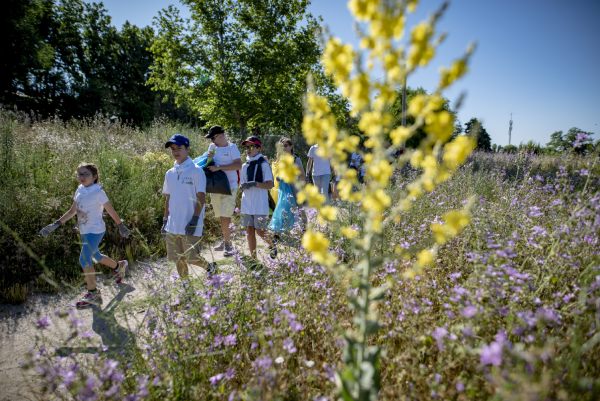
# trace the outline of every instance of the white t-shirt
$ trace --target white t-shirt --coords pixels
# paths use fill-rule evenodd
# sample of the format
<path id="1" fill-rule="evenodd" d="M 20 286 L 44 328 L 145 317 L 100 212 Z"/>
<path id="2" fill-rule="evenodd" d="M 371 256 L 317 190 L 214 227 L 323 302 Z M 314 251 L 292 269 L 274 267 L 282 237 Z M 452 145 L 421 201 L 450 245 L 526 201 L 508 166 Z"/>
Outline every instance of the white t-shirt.
<path id="1" fill-rule="evenodd" d="M 241 213 L 251 215 L 268 215 L 269 213 L 268 190 L 255 187 L 247 189 L 243 192 L 241 202 Z M 241 172 L 241 184 L 248 182 L 247 177 L 247 170 L 250 161 L 256 160 L 263 155 L 259 153 L 258 155 L 247 159 L 246 163 L 243 164 Z M 263 177 L 263 182 L 269 181 L 273 181 L 273 176 L 271 168 L 265 160 L 261 165 Z"/>
<path id="2" fill-rule="evenodd" d="M 237 146 L 232 143 L 228 143 L 228 145 L 223 147 L 216 146 L 215 150 L 214 161 L 217 166 L 230 165 L 235 159 L 241 159 L 241 155 L 239 150 Z M 238 170 L 228 170 L 223 172 L 225 172 L 229 180 L 230 188 L 232 191 L 238 187 Z"/>
<path id="3" fill-rule="evenodd" d="M 105 192 L 99 184 L 93 184 L 87 187 L 79 185 L 73 197 L 77 210 L 78 227 L 81 234 L 97 234 L 104 233 L 106 229 L 103 219 L 103 214 L 104 206 L 109 200 Z"/>
<path id="4" fill-rule="evenodd" d="M 308 156 L 313 159 L 313 168 L 312 175 L 315 176 L 331 174 L 331 169 L 329 160 L 324 159 L 317 155 L 318 145 L 314 145 L 309 149 Z"/>
<path id="5" fill-rule="evenodd" d="M 197 197 L 197 193 L 206 193 L 206 178 L 203 169 L 195 165 L 190 157 L 186 161 L 181 164 L 174 163 L 174 167 L 166 171 L 162 193 L 170 196 L 169 201 L 169 214 L 166 227 L 168 233 L 185 235 L 185 228 L 192 218 L 194 211 Z M 202 236 L 205 211 L 205 207 L 203 207 L 200 214 L 194 236 Z"/>

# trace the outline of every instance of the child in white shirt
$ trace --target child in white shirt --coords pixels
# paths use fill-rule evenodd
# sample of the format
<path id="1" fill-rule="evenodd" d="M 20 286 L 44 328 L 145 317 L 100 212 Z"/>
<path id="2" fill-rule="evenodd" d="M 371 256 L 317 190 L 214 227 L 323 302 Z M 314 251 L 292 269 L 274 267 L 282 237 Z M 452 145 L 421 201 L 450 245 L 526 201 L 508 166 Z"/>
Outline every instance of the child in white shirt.
<path id="1" fill-rule="evenodd" d="M 277 255 L 277 250 L 273 241 L 266 231 L 269 223 L 269 209 L 268 192 L 274 185 L 272 172 L 268 163 L 260 151 L 262 147 L 262 143 L 259 138 L 255 136 L 251 136 L 242 142 L 242 146 L 246 148 L 247 160 L 242 167 L 240 179 L 241 184 L 240 188 L 243 192 L 241 202 L 242 225 L 246 227 L 247 239 L 250 252 L 252 257 L 256 258 L 256 233 L 269 245 L 269 254 L 272 259 L 275 259 Z"/>
<path id="2" fill-rule="evenodd" d="M 79 261 L 84 273 L 87 291 L 76 304 L 76 308 L 85 308 L 93 305 L 100 306 L 102 302 L 100 292 L 96 287 L 96 275 L 93 265 L 96 262 L 111 268 L 116 283 L 120 284 L 125 276 L 128 265 L 127 260 L 116 261 L 111 258 L 100 253 L 99 246 L 106 230 L 105 224 L 103 220 L 103 213 L 105 209 L 118 226 L 120 235 L 125 238 L 130 235 L 130 231 L 121 220 L 109 200 L 105 192 L 98 183 L 99 177 L 98 169 L 93 163 L 82 163 L 78 166 L 76 175 L 79 185 L 73 197 L 74 201 L 69 210 L 56 221 L 40 230 L 40 235 L 47 236 L 77 214 L 78 227 L 82 245 Z"/>
<path id="3" fill-rule="evenodd" d="M 168 259 L 176 264 L 177 270 L 181 278 L 187 277 L 189 273 L 188 263 L 204 267 L 210 276 L 216 272 L 216 263 L 208 263 L 200 253 L 200 242 L 203 230 L 203 224 L 205 209 L 206 178 L 203 169 L 194 164 L 189 155 L 189 139 L 181 134 L 175 134 L 165 143 L 165 148 L 169 148 L 175 161 L 174 166 L 166 172 L 162 192 L 165 196 L 165 207 L 162 231 L 165 235 Z"/>

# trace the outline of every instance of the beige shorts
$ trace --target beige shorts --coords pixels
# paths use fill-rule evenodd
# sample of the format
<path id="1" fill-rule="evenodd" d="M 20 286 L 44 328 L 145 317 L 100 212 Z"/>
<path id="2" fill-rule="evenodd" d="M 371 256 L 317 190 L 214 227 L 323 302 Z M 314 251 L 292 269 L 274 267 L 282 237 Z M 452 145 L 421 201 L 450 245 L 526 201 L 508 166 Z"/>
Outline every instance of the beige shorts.
<path id="1" fill-rule="evenodd" d="M 181 259 L 185 259 L 188 263 L 202 267 L 206 267 L 209 263 L 201 255 L 201 246 L 200 242 L 202 237 L 175 234 L 167 233 L 166 238 L 167 258 L 173 262 L 177 262 Z"/>
<path id="2" fill-rule="evenodd" d="M 231 195 L 215 194 L 210 194 L 210 202 L 213 208 L 214 213 L 215 217 L 232 217 L 234 212 L 236 200 L 237 189 L 233 190 Z"/>

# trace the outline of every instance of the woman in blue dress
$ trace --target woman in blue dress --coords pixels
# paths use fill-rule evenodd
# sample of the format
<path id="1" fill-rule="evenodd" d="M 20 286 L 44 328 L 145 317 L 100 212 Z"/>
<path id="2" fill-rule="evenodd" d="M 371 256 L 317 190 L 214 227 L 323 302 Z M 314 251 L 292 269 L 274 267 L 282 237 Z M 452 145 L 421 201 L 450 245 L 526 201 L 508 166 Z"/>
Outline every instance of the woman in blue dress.
<path id="1" fill-rule="evenodd" d="M 304 220 L 301 209 L 299 210 L 296 199 L 296 190 L 294 185 L 287 183 L 277 176 L 277 165 L 278 161 L 276 161 L 273 170 L 275 174 L 278 188 L 277 203 L 270 222 L 269 229 L 280 235 L 291 232 L 295 225 L 302 227 Z M 294 153 L 292 140 L 282 136 L 277 145 L 278 160 L 282 154 L 290 154 L 294 156 L 294 161 L 300 171 L 297 180 L 304 179 L 305 174 L 301 159 Z M 302 216 L 299 220 L 298 216 Z"/>

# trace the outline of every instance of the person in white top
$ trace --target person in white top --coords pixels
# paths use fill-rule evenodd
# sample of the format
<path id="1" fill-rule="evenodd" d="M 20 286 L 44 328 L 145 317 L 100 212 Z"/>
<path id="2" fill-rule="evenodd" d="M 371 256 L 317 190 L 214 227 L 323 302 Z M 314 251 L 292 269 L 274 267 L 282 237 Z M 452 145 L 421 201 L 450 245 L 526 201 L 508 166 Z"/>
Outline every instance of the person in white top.
<path id="1" fill-rule="evenodd" d="M 210 197 L 215 217 L 219 218 L 220 222 L 223 241 L 213 249 L 217 251 L 224 250 L 224 256 L 233 256 L 233 251 L 230 228 L 231 220 L 235 207 L 239 175 L 239 171 L 242 165 L 240 152 L 238 148 L 234 143 L 230 143 L 226 137 L 224 129 L 220 126 L 212 126 L 205 137 L 211 140 L 212 142 L 209 148 L 209 156 L 214 160 L 215 165 L 207 167 L 210 171 L 224 171 L 229 179 L 231 195 L 217 194 L 211 194 Z"/>
<path id="2" fill-rule="evenodd" d="M 242 143 L 246 150 L 247 158 L 242 167 L 241 176 L 241 185 L 240 187 L 243 192 L 241 202 L 242 225 L 246 227 L 246 231 L 249 250 L 252 257 L 256 259 L 256 233 L 269 245 L 269 254 L 272 259 L 275 259 L 277 255 L 277 250 L 272 238 L 268 235 L 266 230 L 269 223 L 269 210 L 268 191 L 274 186 L 273 175 L 268 162 L 260 152 L 263 144 L 257 136 L 252 136 L 245 139 Z"/>
<path id="3" fill-rule="evenodd" d="M 318 188 L 320 193 L 325 196 L 326 203 L 329 203 L 330 198 L 329 193 L 329 185 L 331 178 L 332 171 L 330 161 L 319 156 L 317 153 L 319 146 L 317 145 L 312 145 L 308 152 L 307 170 L 307 181 L 309 181 L 312 175 L 312 183 Z"/>
<path id="4" fill-rule="evenodd" d="M 188 263 L 204 267 L 210 276 L 216 272 L 216 263 L 209 263 L 200 253 L 200 242 L 203 230 L 205 207 L 206 178 L 203 169 L 195 165 L 189 155 L 189 139 L 181 134 L 174 134 L 165 144 L 165 148 L 169 148 L 175 161 L 173 167 L 166 172 L 162 192 L 165 197 L 165 206 L 162 231 L 165 236 L 168 259 L 176 264 L 178 273 L 181 278 L 186 278 L 189 273 Z"/>
<path id="5" fill-rule="evenodd" d="M 105 209 L 117 225 L 121 236 L 127 238 L 131 233 L 122 221 L 110 202 L 105 192 L 100 185 L 98 168 L 93 163 L 81 163 L 77 168 L 76 177 L 80 185 L 75 192 L 72 205 L 66 213 L 53 223 L 41 229 L 39 234 L 46 237 L 77 214 L 78 226 L 82 246 L 79 261 L 84 273 L 87 291 L 76 304 L 76 308 L 85 308 L 93 305 L 100 306 L 102 302 L 100 292 L 96 286 L 96 275 L 93 264 L 96 262 L 111 268 L 116 283 L 120 284 L 125 276 L 128 264 L 127 260 L 117 261 L 99 252 L 99 246 L 107 228 L 103 220 L 103 213 Z"/>

